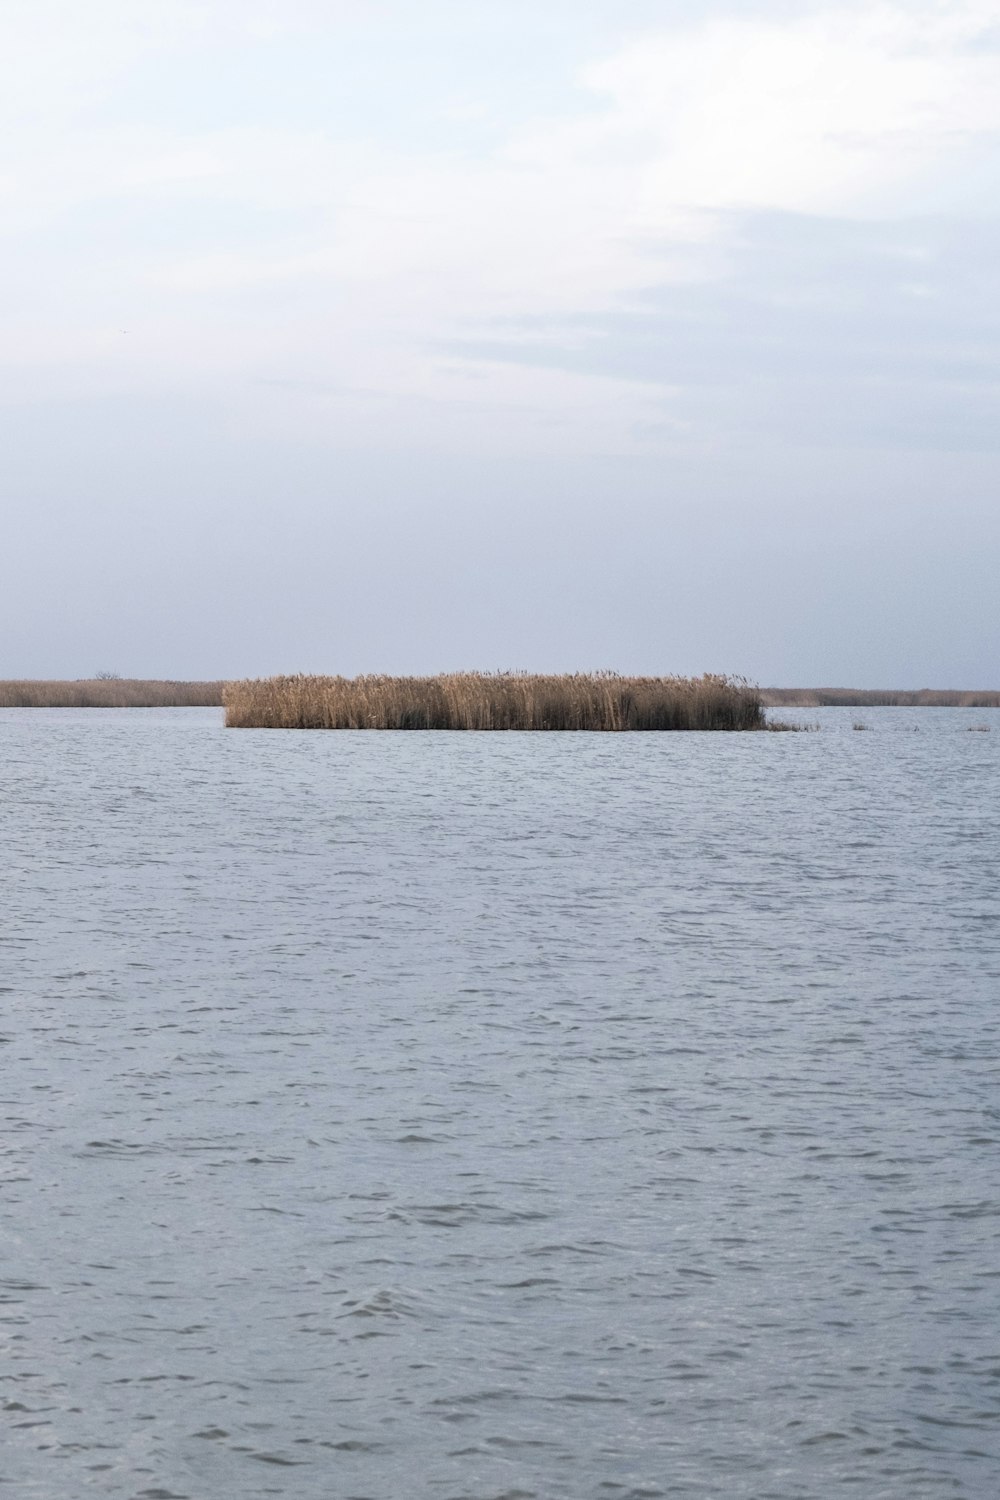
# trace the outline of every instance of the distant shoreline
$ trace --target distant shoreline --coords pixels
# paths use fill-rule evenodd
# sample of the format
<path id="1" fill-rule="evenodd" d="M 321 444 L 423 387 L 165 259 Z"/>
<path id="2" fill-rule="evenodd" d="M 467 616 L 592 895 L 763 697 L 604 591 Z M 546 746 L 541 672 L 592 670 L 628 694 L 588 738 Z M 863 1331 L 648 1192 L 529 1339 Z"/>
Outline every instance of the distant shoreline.
<path id="1" fill-rule="evenodd" d="M 836 688 L 760 688 L 761 699 L 765 707 L 968 707 L 973 708 L 1000 707 L 1000 690 L 948 690 L 930 689 L 908 690 Z"/>
<path id="2" fill-rule="evenodd" d="M 73 680 L 27 679 L 0 680 L 0 708 L 128 708 L 151 707 L 223 707 L 226 681 L 183 681 L 152 679 L 96 678 Z M 1000 708 L 1000 690 L 808 688 L 768 688 L 755 689 L 764 708 L 799 707 L 915 707 Z"/>
<path id="3" fill-rule="evenodd" d="M 110 708 L 222 706 L 223 681 L 184 681 L 113 678 L 96 678 L 76 680 L 0 680 L 0 708 Z"/>

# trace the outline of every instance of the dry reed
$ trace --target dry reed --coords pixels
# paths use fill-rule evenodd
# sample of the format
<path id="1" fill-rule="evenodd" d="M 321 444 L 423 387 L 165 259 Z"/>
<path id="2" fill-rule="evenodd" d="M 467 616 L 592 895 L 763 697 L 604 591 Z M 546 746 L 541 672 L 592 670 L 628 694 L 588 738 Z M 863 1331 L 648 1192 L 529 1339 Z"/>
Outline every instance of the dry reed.
<path id="1" fill-rule="evenodd" d="M 697 678 L 665 677 L 625 677 L 611 672 L 543 675 L 514 672 L 481 673 L 461 672 L 430 677 L 363 676 L 356 678 L 299 675 L 226 683 L 223 696 L 227 726 L 248 728 L 446 730 L 561 730 L 565 731 L 754 730 L 767 727 L 758 690 L 743 680 L 713 674 Z"/>
<path id="2" fill-rule="evenodd" d="M 187 682 L 109 678 L 97 678 L 71 681 L 45 680 L 0 680 L 0 707 L 45 708 L 71 707 L 98 708 L 195 706 L 217 706 L 222 704 L 222 682 Z"/>
<path id="3" fill-rule="evenodd" d="M 833 706 L 868 707 L 883 706 L 930 707 L 1000 707 L 1000 691 L 988 690 L 866 690 L 842 688 L 799 689 L 795 688 L 769 688 L 761 690 L 761 700 L 766 707 L 800 706 L 808 707 Z"/>

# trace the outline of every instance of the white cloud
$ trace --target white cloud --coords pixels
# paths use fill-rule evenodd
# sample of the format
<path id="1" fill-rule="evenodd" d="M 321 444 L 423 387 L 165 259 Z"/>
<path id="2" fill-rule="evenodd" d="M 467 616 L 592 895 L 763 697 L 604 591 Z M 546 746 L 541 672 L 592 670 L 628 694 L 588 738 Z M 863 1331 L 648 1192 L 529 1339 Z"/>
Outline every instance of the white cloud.
<path id="1" fill-rule="evenodd" d="M 682 35 L 654 37 L 589 70 L 588 81 L 612 97 L 617 130 L 649 138 L 649 158 L 642 172 L 640 220 L 654 231 L 665 225 L 678 205 L 846 214 L 885 212 L 887 198 L 898 209 L 940 157 L 959 155 L 971 137 L 1000 129 L 1000 69 L 996 53 L 967 50 L 988 23 L 1000 22 L 1000 5 L 873 7 L 862 10 L 833 9 L 790 23 L 749 19 L 717 22 Z"/>
<path id="2" fill-rule="evenodd" d="M 293 5 L 290 24 L 271 3 L 145 3 L 88 7 L 13 0 L 5 13 L 7 110 L 21 118 L 21 138 L 0 170 L 9 254 L 17 257 L 17 235 L 42 236 L 67 289 L 56 305 L 61 328 L 35 327 L 34 350 L 85 363 L 104 345 L 112 290 L 154 348 L 146 378 L 187 382 L 307 368 L 335 382 L 378 382 L 380 366 L 388 387 L 459 400 L 421 344 L 500 319 L 607 310 L 652 282 L 721 274 L 732 210 L 879 216 L 934 209 L 936 185 L 945 170 L 954 209 L 967 157 L 1000 130 L 1000 68 L 996 53 L 976 45 L 1000 20 L 1000 3 L 835 5 L 779 20 L 765 10 L 649 33 L 588 66 L 578 77 L 581 105 L 509 130 L 500 147 L 478 156 L 466 149 L 459 118 L 449 147 L 418 150 L 404 134 L 377 142 L 340 128 L 240 127 L 195 130 L 185 117 L 184 68 L 194 52 L 292 29 L 297 46 L 329 48 L 332 90 L 337 89 L 337 27 L 364 25 L 364 6 Z M 114 121 L 117 83 L 150 54 L 169 59 L 178 71 L 174 122 Z M 130 237 L 90 252 L 73 237 L 77 215 L 96 220 L 126 204 L 131 211 Z M 219 208 L 229 206 L 250 216 L 242 238 L 218 228 Z M 169 248 L 143 227 L 153 210 L 170 218 Z M 433 101 L 442 119 L 475 96 L 467 80 L 460 99 Z M 28 337 L 22 307 L 6 348 Z M 539 383 L 538 398 L 558 408 L 551 386 Z M 312 311 L 288 307 L 298 288 Z M 92 113 L 98 98 L 107 106 L 99 124 Z"/>

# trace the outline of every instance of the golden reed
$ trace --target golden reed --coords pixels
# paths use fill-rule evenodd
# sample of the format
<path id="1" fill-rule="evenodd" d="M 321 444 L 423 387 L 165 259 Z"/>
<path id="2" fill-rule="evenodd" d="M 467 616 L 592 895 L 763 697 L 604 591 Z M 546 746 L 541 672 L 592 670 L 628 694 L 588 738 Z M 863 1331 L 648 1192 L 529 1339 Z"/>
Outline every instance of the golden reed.
<path id="1" fill-rule="evenodd" d="M 108 678 L 70 681 L 46 680 L 0 680 L 0 707 L 79 707 L 92 708 L 203 706 L 216 706 L 222 703 L 222 682 L 186 682 Z"/>
<path id="2" fill-rule="evenodd" d="M 515 672 L 460 672 L 427 677 L 360 676 L 356 678 L 298 675 L 226 683 L 223 695 L 228 727 L 303 729 L 629 731 L 688 730 L 755 730 L 767 727 L 759 690 L 743 680 L 719 675 L 696 677 L 626 677 L 610 672 L 544 675 Z"/>

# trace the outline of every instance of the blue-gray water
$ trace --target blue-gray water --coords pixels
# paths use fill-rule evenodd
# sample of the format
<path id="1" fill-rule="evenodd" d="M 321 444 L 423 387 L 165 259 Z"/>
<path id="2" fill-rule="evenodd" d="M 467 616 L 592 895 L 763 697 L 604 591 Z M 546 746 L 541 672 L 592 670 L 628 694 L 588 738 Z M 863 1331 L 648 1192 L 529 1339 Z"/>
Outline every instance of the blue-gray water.
<path id="1" fill-rule="evenodd" d="M 4 1426 L 0 1489 L 25 1500 L 281 1497 L 285 1500 L 565 1500 L 992 1497 L 1000 1491 L 1000 712 L 848 709 L 775 714 L 823 724 L 820 733 L 775 735 L 306 734 L 223 730 L 216 711 L 5 711 L 0 714 L 0 1175 L 0 1392 Z"/>

